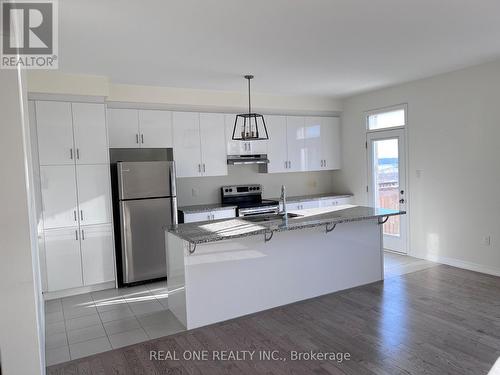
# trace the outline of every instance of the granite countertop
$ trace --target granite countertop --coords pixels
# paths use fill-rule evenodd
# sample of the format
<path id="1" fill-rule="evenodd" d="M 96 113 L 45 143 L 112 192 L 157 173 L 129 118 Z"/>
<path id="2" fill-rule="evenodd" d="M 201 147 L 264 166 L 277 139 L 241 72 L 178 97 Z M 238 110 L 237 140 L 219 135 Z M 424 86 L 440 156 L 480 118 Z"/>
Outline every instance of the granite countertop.
<path id="1" fill-rule="evenodd" d="M 212 242 L 268 233 L 282 231 L 295 230 L 356 221 L 367 220 L 389 216 L 401 215 L 407 213 L 404 211 L 392 210 L 360 206 L 346 205 L 335 208 L 309 209 L 294 212 L 303 215 L 286 220 L 279 219 L 261 222 L 256 222 L 242 218 L 223 219 L 208 222 L 204 222 L 180 224 L 175 227 L 170 228 L 169 232 L 191 243 L 196 244 Z"/>
<path id="2" fill-rule="evenodd" d="M 307 201 L 312 200 L 318 200 L 336 198 L 344 198 L 351 197 L 354 195 L 352 194 L 330 193 L 322 193 L 320 194 L 303 195 L 297 196 L 287 196 L 286 200 L 287 200 L 288 203 L 295 202 Z M 280 200 L 280 198 L 272 198 L 270 199 Z"/>
<path id="3" fill-rule="evenodd" d="M 220 210 L 226 209 L 237 208 L 237 205 L 224 205 L 221 203 L 217 203 L 213 204 L 207 204 L 197 205 L 183 206 L 178 208 L 178 210 L 183 212 L 186 213 L 192 213 L 209 211 Z"/>

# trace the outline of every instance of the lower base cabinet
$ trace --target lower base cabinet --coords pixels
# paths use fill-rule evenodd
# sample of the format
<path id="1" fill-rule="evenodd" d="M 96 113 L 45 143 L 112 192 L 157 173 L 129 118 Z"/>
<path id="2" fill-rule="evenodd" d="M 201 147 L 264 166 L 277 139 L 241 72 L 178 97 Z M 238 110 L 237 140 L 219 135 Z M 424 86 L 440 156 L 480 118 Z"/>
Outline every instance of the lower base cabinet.
<path id="1" fill-rule="evenodd" d="M 51 292 L 103 283 L 115 280 L 113 229 L 111 224 L 103 224 L 51 229 L 45 230 L 45 250 L 47 285 L 47 291 Z"/>
<path id="2" fill-rule="evenodd" d="M 47 282 L 47 287 L 49 292 L 65 289 L 79 287 L 83 285 L 82 276 L 82 270 L 79 235 L 79 231 L 78 227 L 70 227 L 68 228 L 51 229 L 45 231 L 45 250 Z"/>
<path id="3" fill-rule="evenodd" d="M 102 283 L 115 280 L 114 269 L 113 242 L 113 229 L 111 224 L 107 225 L 97 225 L 81 226 L 81 252 L 82 262 L 83 282 L 84 286 Z"/>

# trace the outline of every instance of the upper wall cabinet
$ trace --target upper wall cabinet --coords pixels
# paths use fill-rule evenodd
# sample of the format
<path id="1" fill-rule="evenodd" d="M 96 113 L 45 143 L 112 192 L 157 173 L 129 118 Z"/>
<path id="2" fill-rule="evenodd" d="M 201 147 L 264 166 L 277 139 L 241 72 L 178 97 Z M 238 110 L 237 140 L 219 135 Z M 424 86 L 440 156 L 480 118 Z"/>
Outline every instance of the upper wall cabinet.
<path id="1" fill-rule="evenodd" d="M 139 127 L 141 139 L 140 138 L 141 147 L 148 148 L 168 148 L 173 147 L 172 134 L 172 112 L 168 111 L 152 110 L 139 110 Z"/>
<path id="2" fill-rule="evenodd" d="M 287 135 L 286 116 L 266 116 L 266 124 L 269 136 L 268 158 L 269 160 L 268 169 L 268 173 L 273 173 L 286 172 L 288 166 L 287 143 L 286 144 Z"/>
<path id="3" fill-rule="evenodd" d="M 163 148 L 172 147 L 172 112 L 168 111 L 154 110 L 118 109 L 108 108 L 108 122 L 109 142 L 110 148 Z"/>
<path id="4" fill-rule="evenodd" d="M 139 138 L 139 133 L 138 110 L 134 109 L 112 109 L 108 108 L 107 112 L 109 143 L 109 148 L 135 148 L 140 147 Z"/>
<path id="5" fill-rule="evenodd" d="M 340 124 L 338 118 L 330 117 L 306 117 L 304 130 L 305 138 L 305 145 L 307 164 L 307 169 L 310 171 L 329 170 L 340 169 L 341 165 L 340 160 L 341 155 L 340 148 Z"/>
<path id="6" fill-rule="evenodd" d="M 321 124 L 321 152 L 323 163 L 322 169 L 332 170 L 341 169 L 341 144 L 340 123 L 340 119 L 337 117 L 323 117 Z"/>
<path id="7" fill-rule="evenodd" d="M 177 177 L 190 177 L 227 175 L 227 159 L 224 144 L 225 137 L 224 124 L 224 115 L 213 113 L 173 112 L 173 136 L 174 158 L 176 162 L 176 169 Z"/>
<path id="8" fill-rule="evenodd" d="M 340 157 L 341 153 L 340 146 L 340 124 L 338 118 L 328 117 L 276 116 L 266 116 L 266 121 L 269 133 L 268 150 L 268 157 L 270 161 L 268 168 L 269 173 L 328 170 L 341 169 Z"/>
<path id="9" fill-rule="evenodd" d="M 81 164 L 94 164 L 107 163 L 107 143 L 104 104 L 96 104 L 42 101 L 35 102 L 40 165 L 54 165 Z"/>

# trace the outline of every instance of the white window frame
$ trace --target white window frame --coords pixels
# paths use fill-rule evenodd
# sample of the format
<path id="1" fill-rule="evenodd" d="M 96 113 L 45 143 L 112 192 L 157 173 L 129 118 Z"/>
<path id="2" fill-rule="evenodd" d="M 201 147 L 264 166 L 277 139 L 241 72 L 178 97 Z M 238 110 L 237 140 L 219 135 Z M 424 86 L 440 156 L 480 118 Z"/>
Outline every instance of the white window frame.
<path id="1" fill-rule="evenodd" d="M 408 107 L 406 103 L 401 103 L 403 104 L 399 104 L 391 106 L 365 111 L 365 126 L 367 132 L 377 132 L 398 129 L 406 129 L 408 126 Z M 369 129 L 369 118 L 370 116 L 392 111 L 401 110 L 401 108 L 404 112 L 404 117 L 405 125 L 389 127 L 377 129 Z"/>

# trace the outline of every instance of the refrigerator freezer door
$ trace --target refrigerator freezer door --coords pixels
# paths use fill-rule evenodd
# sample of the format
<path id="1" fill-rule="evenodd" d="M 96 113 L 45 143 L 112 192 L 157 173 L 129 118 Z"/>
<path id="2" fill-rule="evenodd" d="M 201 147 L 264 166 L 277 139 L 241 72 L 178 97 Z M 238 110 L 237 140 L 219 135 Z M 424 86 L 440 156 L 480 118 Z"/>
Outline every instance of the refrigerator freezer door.
<path id="1" fill-rule="evenodd" d="M 159 161 L 154 161 L 150 162 L 117 162 L 118 176 L 119 199 L 123 200 L 175 196 L 175 168 L 173 162 Z"/>
<path id="2" fill-rule="evenodd" d="M 175 203 L 175 198 L 157 198 L 155 199 L 147 199 L 124 201 L 120 201 L 120 219 L 122 238 L 122 257 L 123 283 L 129 283 L 163 277 L 166 277 L 166 259 L 165 236 L 165 229 L 171 225 L 172 221 L 172 209 Z"/>

